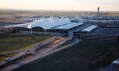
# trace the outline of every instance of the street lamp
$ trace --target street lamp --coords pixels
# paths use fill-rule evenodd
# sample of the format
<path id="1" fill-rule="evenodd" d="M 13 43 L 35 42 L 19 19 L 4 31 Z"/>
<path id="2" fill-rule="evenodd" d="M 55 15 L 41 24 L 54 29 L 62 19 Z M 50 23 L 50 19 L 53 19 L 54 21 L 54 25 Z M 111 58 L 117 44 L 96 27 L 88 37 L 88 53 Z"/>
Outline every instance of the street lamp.
<path id="1" fill-rule="evenodd" d="M 31 29 L 31 36 L 32 34 L 32 27 Z"/>

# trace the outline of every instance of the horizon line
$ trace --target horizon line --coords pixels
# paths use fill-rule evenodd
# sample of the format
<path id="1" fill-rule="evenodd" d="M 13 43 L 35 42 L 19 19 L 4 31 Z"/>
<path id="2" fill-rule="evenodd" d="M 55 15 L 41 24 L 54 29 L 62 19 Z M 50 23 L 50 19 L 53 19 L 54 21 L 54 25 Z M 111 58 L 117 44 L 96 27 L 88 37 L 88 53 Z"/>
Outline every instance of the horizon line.
<path id="1" fill-rule="evenodd" d="M 12 9 L 4 8 L 0 8 L 2 10 L 15 10 L 28 11 L 49 11 L 58 12 L 56 11 L 61 12 L 65 12 L 63 11 L 68 12 L 97 12 L 97 10 L 93 11 L 85 10 L 47 10 L 43 9 L 45 10 L 32 9 Z M 115 11 L 117 10 L 113 11 L 105 11 L 101 10 L 100 12 L 119 12 L 119 11 Z"/>

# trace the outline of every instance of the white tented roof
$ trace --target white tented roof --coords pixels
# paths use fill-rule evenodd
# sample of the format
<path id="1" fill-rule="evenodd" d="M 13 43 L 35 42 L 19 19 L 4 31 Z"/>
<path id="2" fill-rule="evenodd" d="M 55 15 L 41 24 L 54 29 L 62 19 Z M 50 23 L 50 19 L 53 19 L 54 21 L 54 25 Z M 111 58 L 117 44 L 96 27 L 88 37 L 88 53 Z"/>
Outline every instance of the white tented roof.
<path id="1" fill-rule="evenodd" d="M 4 27 L 23 27 L 31 29 L 31 28 L 38 27 L 42 27 L 44 29 L 49 29 L 59 26 L 66 24 L 72 23 L 71 22 L 69 18 L 60 18 L 62 19 L 54 18 L 42 18 L 39 20 L 34 20 L 34 21 L 30 23 L 20 24 L 15 25 L 3 26 Z"/>
<path id="2" fill-rule="evenodd" d="M 98 27 L 96 25 L 92 25 L 82 30 L 82 32 L 90 32 Z"/>
<path id="3" fill-rule="evenodd" d="M 71 23 L 70 19 L 66 18 L 57 19 L 55 18 L 50 18 L 48 19 L 42 19 L 33 21 L 27 28 L 30 28 L 28 29 L 35 27 L 42 27 L 44 29 L 50 29 L 56 26 L 63 25 L 63 24 L 67 24 Z"/>
<path id="4" fill-rule="evenodd" d="M 70 23 L 72 24 L 61 25 L 63 26 L 56 27 L 56 29 L 70 29 L 77 26 L 84 24 L 82 23 Z"/>

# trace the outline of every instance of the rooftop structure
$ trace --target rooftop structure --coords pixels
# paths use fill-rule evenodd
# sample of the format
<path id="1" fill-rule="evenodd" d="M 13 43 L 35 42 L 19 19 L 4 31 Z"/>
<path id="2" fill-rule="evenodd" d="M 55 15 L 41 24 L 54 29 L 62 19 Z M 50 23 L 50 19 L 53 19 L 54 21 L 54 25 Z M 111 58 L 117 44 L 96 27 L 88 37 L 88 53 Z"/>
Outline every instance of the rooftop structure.
<path id="1" fill-rule="evenodd" d="M 2 26 L 7 28 L 14 27 L 26 27 L 31 23 L 26 23 L 24 24 L 19 24 L 6 26 Z"/>
<path id="2" fill-rule="evenodd" d="M 50 29 L 54 27 L 59 26 L 64 24 L 68 24 L 71 23 L 70 19 L 66 18 L 56 19 L 58 18 L 49 18 L 47 19 L 42 19 L 33 21 L 27 28 L 30 28 L 28 29 L 35 27 L 42 27 L 44 29 Z"/>
<path id="3" fill-rule="evenodd" d="M 83 24 L 81 19 L 79 19 L 80 21 L 76 23 L 72 23 L 70 19 L 68 18 L 55 18 L 52 17 L 48 18 L 42 18 L 32 21 L 34 22 L 22 24 L 15 25 L 3 26 L 6 27 L 22 27 L 30 29 L 36 27 L 40 27 L 44 29 L 44 30 L 53 29 L 69 29 Z"/>
<path id="4" fill-rule="evenodd" d="M 102 35 L 115 36 L 119 36 L 119 29 L 117 28 L 104 28 L 98 27 L 93 31 L 89 33 L 91 34 L 98 35 Z"/>
<path id="5" fill-rule="evenodd" d="M 98 27 L 99 26 L 93 25 L 90 26 L 82 30 L 82 32 L 90 32 Z"/>
<path id="6" fill-rule="evenodd" d="M 56 29 L 70 29 L 74 27 L 82 25 L 84 23 L 70 23 L 72 24 L 61 25 L 63 26 L 56 27 Z"/>

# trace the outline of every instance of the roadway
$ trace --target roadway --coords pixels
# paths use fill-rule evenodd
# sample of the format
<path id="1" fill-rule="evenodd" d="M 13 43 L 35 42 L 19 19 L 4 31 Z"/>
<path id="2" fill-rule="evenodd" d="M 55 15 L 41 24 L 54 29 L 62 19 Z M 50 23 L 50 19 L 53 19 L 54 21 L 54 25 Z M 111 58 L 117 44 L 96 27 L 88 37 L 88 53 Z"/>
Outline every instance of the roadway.
<path id="1" fill-rule="evenodd" d="M 19 50 L 7 52 L 4 52 L 0 53 L 1 54 L 9 54 L 19 52 L 23 52 L 29 50 L 33 50 L 36 46 L 37 48 L 38 44 L 44 44 L 42 46 L 47 44 L 55 40 L 56 37 L 54 37 L 47 39 L 47 40 L 40 43 L 36 43 L 34 47 L 33 45 L 33 47 L 26 50 Z M 57 39 L 60 38 L 59 36 Z"/>
<path id="2" fill-rule="evenodd" d="M 20 53 L 10 58 L 11 61 L 12 59 L 12 61 L 16 59 L 21 57 L 21 55 L 25 55 L 26 54 L 28 50 L 33 51 L 37 48 L 35 47 L 38 47 L 38 43 L 36 43 L 36 45 L 31 48 L 25 50 L 21 50 L 9 52 L 1 53 L 0 54 L 6 54 L 11 53 L 18 52 Z M 43 46 L 47 44 L 56 40 L 56 37 L 53 37 L 49 39 L 43 42 L 42 41 Z M 4 61 L 0 62 L 0 66 L 1 66 L 5 65 L 9 62 Z M 40 42 L 39 44 L 41 44 Z"/>
<path id="3" fill-rule="evenodd" d="M 30 56 L 32 57 L 25 60 L 20 60 L 14 63 L 14 62 L 7 66 L 1 69 L 0 71 L 8 71 L 12 70 L 21 66 L 29 63 L 42 58 L 49 55 L 61 50 L 69 47 L 78 43 L 79 42 L 78 38 L 75 37 L 74 40 L 75 41 L 61 48 L 56 48 L 67 41 L 72 39 L 73 35 L 73 32 L 78 31 L 88 26 L 84 26 L 83 28 L 76 28 L 72 30 L 68 31 L 68 37 L 65 37 L 64 39 L 57 43 L 53 45 L 51 44 L 48 45 L 47 44 L 52 42 L 56 42 L 54 41 L 58 40 L 62 38 L 62 36 L 57 38 L 55 38 L 42 42 L 43 46 L 44 45 L 47 45 L 47 47 L 48 48 L 39 49 L 41 50 L 37 52 L 36 55 L 32 56 Z M 29 49 L 24 51 L 24 52 L 29 51 L 27 50 L 33 51 L 38 47 L 40 47 L 38 45 L 42 43 L 37 43 L 36 46 L 33 47 Z"/>
<path id="4" fill-rule="evenodd" d="M 60 42 L 54 45 L 49 45 L 48 47 L 50 47 L 43 50 L 40 50 L 40 52 L 38 52 L 38 54 L 29 59 L 26 60 L 20 60 L 18 61 L 9 65 L 2 69 L 1 69 L 1 71 L 9 71 L 19 67 L 26 64 L 42 58 L 46 56 L 54 53 L 63 49 L 73 45 L 77 43 L 78 42 L 78 39 L 75 39 L 73 43 L 70 44 L 70 45 L 67 45 L 64 47 L 63 48 L 57 48 L 60 45 L 66 42 L 67 41 L 69 40 L 69 38 L 66 38 L 62 40 Z M 56 48 L 57 48 L 57 49 Z"/>

